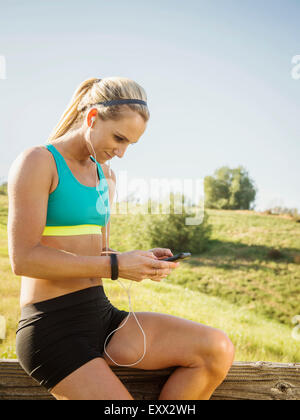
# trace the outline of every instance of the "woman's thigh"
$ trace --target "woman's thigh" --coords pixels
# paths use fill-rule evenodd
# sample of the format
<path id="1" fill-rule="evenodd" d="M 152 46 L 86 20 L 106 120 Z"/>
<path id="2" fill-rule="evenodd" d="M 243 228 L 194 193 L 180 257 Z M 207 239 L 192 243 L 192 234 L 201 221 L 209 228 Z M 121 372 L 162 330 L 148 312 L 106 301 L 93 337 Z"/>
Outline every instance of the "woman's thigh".
<path id="1" fill-rule="evenodd" d="M 227 336 L 219 330 L 196 322 L 171 315 L 152 312 L 136 312 L 135 314 L 146 336 L 146 353 L 143 359 L 139 363 L 130 367 L 148 370 L 161 369 L 174 366 L 185 366 L 187 367 L 196 366 L 208 359 L 211 355 L 214 347 L 217 340 Z M 113 361 L 104 353 L 102 354 L 109 365 L 115 366 L 114 361 L 121 365 L 130 364 L 134 363 L 140 359 L 144 352 L 144 336 L 132 313 L 131 312 L 129 319 L 121 322 L 120 326 L 125 325 L 115 332 L 106 348 L 106 351 Z"/>
<path id="2" fill-rule="evenodd" d="M 111 370 L 104 359 L 99 357 L 88 362 L 73 372 L 52 388 L 51 393 L 57 400 L 134 400 L 130 394 L 117 376 Z"/>

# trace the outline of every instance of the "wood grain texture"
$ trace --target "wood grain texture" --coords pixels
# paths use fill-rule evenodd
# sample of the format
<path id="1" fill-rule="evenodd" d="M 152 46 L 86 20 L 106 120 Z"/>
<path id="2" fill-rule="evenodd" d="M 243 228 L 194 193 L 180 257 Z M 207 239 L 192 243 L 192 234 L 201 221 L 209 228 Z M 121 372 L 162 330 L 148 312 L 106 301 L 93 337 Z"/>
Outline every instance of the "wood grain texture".
<path id="1" fill-rule="evenodd" d="M 279 364 L 267 362 L 235 362 L 231 368 L 226 379 L 215 391 L 210 400 L 300 400 L 300 364 Z M 49 392 L 26 374 L 20 366 L 17 360 L 0 359 L 0 400 L 45 400 L 54 399 Z M 149 371 L 131 368 L 112 367 L 112 369 L 133 396 L 135 400 L 157 400 L 159 394 L 162 387 L 170 375 L 176 368 Z"/>

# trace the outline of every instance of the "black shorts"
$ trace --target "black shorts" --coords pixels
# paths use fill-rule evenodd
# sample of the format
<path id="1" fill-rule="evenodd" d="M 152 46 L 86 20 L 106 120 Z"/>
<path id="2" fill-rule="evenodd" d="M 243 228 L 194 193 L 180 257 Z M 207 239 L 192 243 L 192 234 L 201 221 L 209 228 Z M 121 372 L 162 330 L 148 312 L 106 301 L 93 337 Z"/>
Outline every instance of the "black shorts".
<path id="1" fill-rule="evenodd" d="M 16 353 L 20 364 L 25 371 L 49 391 L 64 378 L 89 361 L 98 357 L 103 357 L 105 339 L 113 330 L 117 329 L 119 325 L 130 313 L 115 308 L 108 299 L 102 286 L 95 286 L 51 299 L 24 306 L 21 311 L 21 316 L 16 334 Z M 113 335 L 112 333 L 106 343 L 106 347 Z"/>

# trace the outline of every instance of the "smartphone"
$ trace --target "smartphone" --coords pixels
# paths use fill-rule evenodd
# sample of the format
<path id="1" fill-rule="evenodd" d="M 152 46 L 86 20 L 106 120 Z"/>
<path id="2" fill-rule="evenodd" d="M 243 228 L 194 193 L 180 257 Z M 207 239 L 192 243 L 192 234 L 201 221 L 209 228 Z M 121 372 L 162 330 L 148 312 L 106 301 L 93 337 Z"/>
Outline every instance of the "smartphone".
<path id="1" fill-rule="evenodd" d="M 178 260 L 181 259 L 189 258 L 191 255 L 191 253 L 181 253 L 174 255 L 174 256 L 163 259 L 160 260 L 163 261 L 168 261 L 173 262 Z"/>

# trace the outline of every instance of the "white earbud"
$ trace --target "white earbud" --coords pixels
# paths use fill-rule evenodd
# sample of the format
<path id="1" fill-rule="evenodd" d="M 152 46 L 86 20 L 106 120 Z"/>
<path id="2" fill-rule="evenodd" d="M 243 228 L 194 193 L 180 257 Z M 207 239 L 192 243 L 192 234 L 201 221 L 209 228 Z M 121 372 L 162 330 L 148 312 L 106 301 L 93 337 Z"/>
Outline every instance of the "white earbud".
<path id="1" fill-rule="evenodd" d="M 91 120 L 91 125 L 90 127 L 91 129 L 95 121 L 95 117 L 92 117 Z"/>

